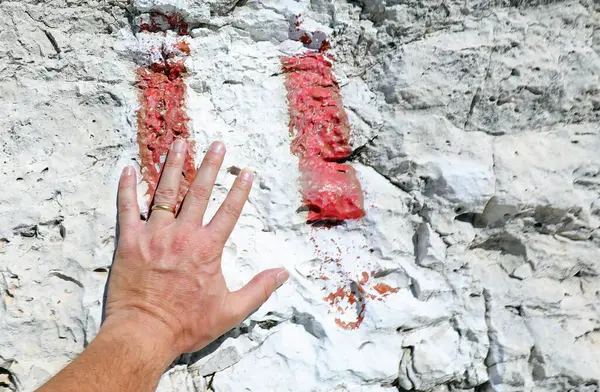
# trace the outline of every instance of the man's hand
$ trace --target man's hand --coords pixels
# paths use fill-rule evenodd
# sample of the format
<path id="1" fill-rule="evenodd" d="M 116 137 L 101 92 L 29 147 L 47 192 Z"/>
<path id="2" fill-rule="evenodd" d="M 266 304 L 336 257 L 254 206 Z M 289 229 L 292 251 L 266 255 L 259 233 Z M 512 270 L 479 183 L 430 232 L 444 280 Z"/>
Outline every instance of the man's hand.
<path id="1" fill-rule="evenodd" d="M 224 245 L 238 220 L 251 188 L 254 175 L 247 169 L 242 170 L 223 204 L 209 223 L 204 225 L 203 220 L 217 174 L 223 160 L 225 148 L 221 142 L 214 142 L 205 157 L 177 215 L 165 210 L 153 210 L 147 222 L 141 221 L 137 201 L 135 172 L 132 167 L 124 168 L 119 187 L 118 204 L 120 232 L 118 246 L 109 281 L 105 321 L 98 336 L 79 359 L 72 363 L 41 390 L 45 391 L 66 390 L 93 391 L 96 384 L 103 390 L 152 390 L 165 367 L 181 353 L 199 350 L 236 325 L 267 300 L 270 296 L 290 276 L 284 268 L 263 271 L 239 291 L 229 292 L 221 271 L 221 259 Z M 173 145 L 165 163 L 153 204 L 176 206 L 187 146 L 183 140 L 177 140 Z M 136 351 L 141 357 L 120 361 L 94 360 L 94 356 L 113 356 Z M 141 369 L 127 369 L 127 363 L 146 360 L 147 366 L 137 366 Z M 130 384 L 109 384 L 119 379 L 118 374 L 131 380 Z M 141 372 L 149 383 L 136 381 Z M 92 373 L 98 373 L 98 379 L 89 380 Z M 74 384 L 67 383 L 70 379 L 75 379 Z"/>
<path id="2" fill-rule="evenodd" d="M 118 202 L 121 234 L 110 282 L 106 307 L 106 322 L 121 321 L 145 316 L 149 322 L 162 323 L 172 336 L 163 337 L 173 340 L 173 346 L 179 353 L 199 350 L 240 322 L 269 298 L 273 291 L 287 279 L 287 272 L 283 269 L 267 270 L 255 277 L 247 286 L 236 292 L 229 292 L 222 274 L 221 263 L 223 248 L 239 217 L 252 185 L 253 174 L 244 168 L 238 176 L 229 194 L 210 223 L 203 225 L 203 219 L 218 171 L 222 163 L 225 151 L 223 143 L 215 142 L 204 159 L 177 216 L 168 211 L 154 210 L 147 222 L 141 221 L 136 196 L 136 179 L 132 168 L 126 168 L 121 179 Z M 186 147 L 184 140 L 176 140 L 165 164 L 153 203 L 176 206 Z"/>

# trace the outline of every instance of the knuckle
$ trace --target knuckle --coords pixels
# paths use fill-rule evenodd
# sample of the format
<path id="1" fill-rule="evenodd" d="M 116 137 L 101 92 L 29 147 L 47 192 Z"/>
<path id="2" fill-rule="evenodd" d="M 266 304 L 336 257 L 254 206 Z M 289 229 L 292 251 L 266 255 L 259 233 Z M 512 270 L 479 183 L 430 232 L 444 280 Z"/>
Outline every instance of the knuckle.
<path id="1" fill-rule="evenodd" d="M 118 205 L 118 206 L 117 210 L 118 214 L 126 214 L 133 211 L 135 208 L 135 206 L 133 202 L 128 200 L 122 200 Z"/>
<path id="2" fill-rule="evenodd" d="M 210 198 L 211 192 L 208 188 L 202 185 L 196 185 L 191 187 L 189 192 L 191 193 L 192 198 L 196 200 L 203 201 L 207 200 Z"/>
<path id="3" fill-rule="evenodd" d="M 163 255 L 165 252 L 167 245 L 164 236 L 163 236 L 159 234 L 152 236 L 149 241 L 149 245 L 148 247 L 152 254 L 159 255 Z"/>
<path id="4" fill-rule="evenodd" d="M 119 255 L 124 258 L 127 259 L 131 258 L 135 256 L 135 246 L 136 242 L 134 236 L 123 233 L 119 235 L 117 246 L 117 250 Z"/>
<path id="5" fill-rule="evenodd" d="M 241 195 L 244 195 L 244 200 L 246 197 L 245 195 L 249 187 L 246 183 L 238 181 L 237 181 L 233 184 L 232 188 L 232 192 L 237 193 Z"/>
<path id="6" fill-rule="evenodd" d="M 223 240 L 221 236 L 217 234 L 212 234 L 207 240 L 206 247 L 211 250 L 214 254 L 218 256 L 222 255 L 224 248 L 224 247 L 226 240 L 227 239 Z"/>
<path id="7" fill-rule="evenodd" d="M 197 247 L 194 253 L 194 258 L 201 262 L 206 262 L 210 261 L 214 259 L 219 256 L 218 246 L 214 246 L 208 242 Z"/>
<path id="8" fill-rule="evenodd" d="M 204 246 L 199 246 L 194 253 L 194 259 L 198 260 L 200 262 L 204 262 L 208 261 L 212 259 L 212 254 L 213 252 L 208 247 Z"/>
<path id="9" fill-rule="evenodd" d="M 188 232 L 178 232 L 173 239 L 172 245 L 172 249 L 174 253 L 179 254 L 187 252 L 191 249 L 192 245 L 192 239 Z"/>
<path id="10" fill-rule="evenodd" d="M 155 195 L 155 199 L 160 200 L 172 200 L 176 198 L 177 196 L 177 192 L 174 188 L 168 187 L 159 187 L 156 192 Z"/>
<path id="11" fill-rule="evenodd" d="M 164 167 L 164 168 L 177 169 L 179 168 L 181 164 L 181 159 L 180 161 L 179 157 L 174 157 L 176 158 L 169 159 L 165 162 Z"/>
<path id="12" fill-rule="evenodd" d="M 231 203 L 228 203 L 223 205 L 223 211 L 225 215 L 229 218 L 234 219 L 238 219 L 241 213 L 241 209 L 237 206 Z"/>
<path id="13" fill-rule="evenodd" d="M 175 168 L 179 168 L 183 162 L 183 154 L 170 154 L 172 155 L 168 156 L 164 167 Z"/>
<path id="14" fill-rule="evenodd" d="M 205 156 L 204 161 L 204 165 L 208 168 L 216 168 L 220 167 L 221 157 L 220 159 L 219 155 L 212 153 L 210 153 Z"/>

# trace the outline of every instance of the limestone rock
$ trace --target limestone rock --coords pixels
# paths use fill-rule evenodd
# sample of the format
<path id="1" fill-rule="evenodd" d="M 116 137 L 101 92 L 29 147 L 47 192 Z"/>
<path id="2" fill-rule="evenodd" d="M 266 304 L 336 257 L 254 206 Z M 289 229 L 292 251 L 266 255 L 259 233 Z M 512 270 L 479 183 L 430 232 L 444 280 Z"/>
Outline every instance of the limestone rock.
<path id="1" fill-rule="evenodd" d="M 427 392 L 478 391 L 592 392 L 599 389 L 600 296 L 600 145 L 599 120 L 600 28 L 596 5 L 588 1 L 491 1 L 273 0 L 238 2 L 233 0 L 37 1 L 0 1 L 0 124 L 2 128 L 0 222 L 0 390 L 33 390 L 83 350 L 94 337 L 102 322 L 102 298 L 115 244 L 115 198 L 120 168 L 138 159 L 136 67 L 179 53 L 165 51 L 173 38 L 187 41 L 192 54 L 186 58 L 187 108 L 200 158 L 212 140 L 222 139 L 229 149 L 223 167 L 250 167 L 256 171 L 255 185 L 235 232 L 224 249 L 223 268 L 230 289 L 238 289 L 262 269 L 284 265 L 291 271 L 291 280 L 245 321 L 202 351 L 181 356 L 162 377 L 159 391 L 414 391 Z M 325 39 L 330 43 L 335 72 L 352 129 L 354 152 L 350 159 L 364 190 L 366 218 L 330 228 L 308 226 L 300 210 L 298 159 L 290 153 L 289 115 L 280 58 L 320 48 Z M 173 32 L 140 37 L 131 20 L 154 12 L 180 13 L 192 33 L 183 39 Z M 219 174 L 208 216 L 213 214 L 235 178 L 224 169 Z M 357 295 L 365 311 L 334 296 L 340 292 Z"/>

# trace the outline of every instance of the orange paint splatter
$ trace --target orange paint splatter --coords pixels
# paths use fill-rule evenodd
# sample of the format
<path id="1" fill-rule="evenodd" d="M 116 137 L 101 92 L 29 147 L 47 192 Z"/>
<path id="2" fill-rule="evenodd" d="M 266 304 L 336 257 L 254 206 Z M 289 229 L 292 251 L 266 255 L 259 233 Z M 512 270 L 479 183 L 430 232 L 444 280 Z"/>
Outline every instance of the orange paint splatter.
<path id="1" fill-rule="evenodd" d="M 175 47 L 176 48 L 187 55 L 190 55 L 191 52 L 190 47 L 188 43 L 184 41 L 180 41 L 174 45 Z"/>
<path id="2" fill-rule="evenodd" d="M 331 293 L 323 299 L 330 303 L 330 305 L 334 305 L 334 303 L 338 302 L 348 296 L 344 288 L 338 288 L 335 293 Z"/>
<path id="3" fill-rule="evenodd" d="M 364 315 L 366 310 L 366 306 L 367 305 L 363 304 L 360 311 L 356 321 L 350 322 L 345 322 L 338 318 L 335 319 L 336 324 L 341 327 L 347 330 L 351 330 L 358 329 L 364 320 Z"/>
<path id="4" fill-rule="evenodd" d="M 400 290 L 397 288 L 393 288 L 390 286 L 384 283 L 377 283 L 373 288 L 380 294 L 384 296 L 387 296 L 392 293 L 396 293 Z"/>
<path id="5" fill-rule="evenodd" d="M 362 272 L 362 278 L 359 282 L 362 286 L 362 284 L 366 284 L 369 278 L 369 276 L 367 272 Z"/>
<path id="6" fill-rule="evenodd" d="M 383 283 L 378 283 L 372 286 L 367 285 L 369 278 L 369 273 L 361 272 L 361 280 L 357 283 L 350 281 L 349 286 L 338 287 L 335 291 L 322 298 L 331 306 L 331 309 L 341 315 L 345 315 L 349 312 L 356 312 L 356 319 L 353 321 L 344 321 L 340 318 L 335 318 L 336 324 L 342 328 L 349 330 L 357 329 L 364 320 L 367 307 L 367 301 L 370 300 L 381 302 L 388 296 L 393 293 L 397 293 L 400 288 L 395 288 Z M 325 263 L 332 259 L 324 259 Z"/>

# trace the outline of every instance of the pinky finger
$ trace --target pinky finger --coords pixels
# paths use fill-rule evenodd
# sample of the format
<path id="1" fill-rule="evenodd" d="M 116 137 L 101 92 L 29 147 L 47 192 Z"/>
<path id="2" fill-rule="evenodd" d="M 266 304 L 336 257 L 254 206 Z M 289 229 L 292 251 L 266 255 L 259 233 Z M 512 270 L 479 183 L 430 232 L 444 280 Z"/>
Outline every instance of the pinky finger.
<path id="1" fill-rule="evenodd" d="M 120 179 L 117 201 L 118 219 L 121 230 L 139 224 L 140 220 L 140 213 L 137 201 L 136 180 L 136 173 L 132 166 L 128 166 L 123 169 Z"/>

